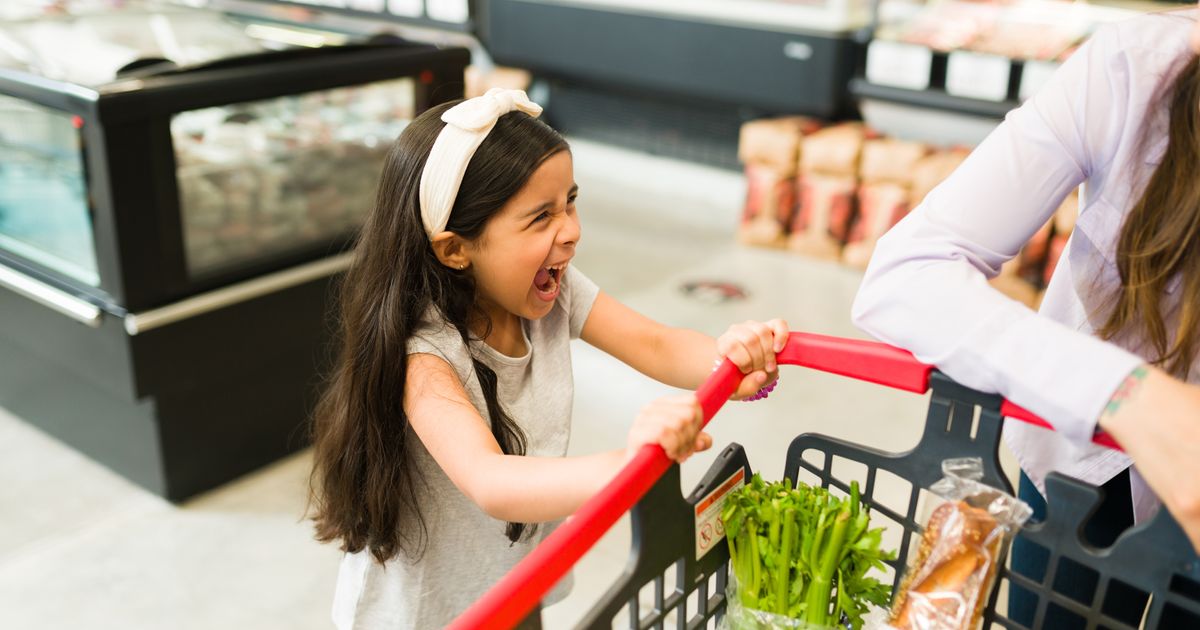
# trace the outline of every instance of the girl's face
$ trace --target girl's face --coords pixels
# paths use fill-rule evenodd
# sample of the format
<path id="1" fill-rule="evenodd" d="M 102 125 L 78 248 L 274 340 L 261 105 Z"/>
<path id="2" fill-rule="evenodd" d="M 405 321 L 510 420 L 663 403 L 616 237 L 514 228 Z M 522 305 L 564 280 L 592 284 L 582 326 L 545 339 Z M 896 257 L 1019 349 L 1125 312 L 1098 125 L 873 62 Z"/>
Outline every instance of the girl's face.
<path id="1" fill-rule="evenodd" d="M 574 181 L 572 155 L 567 151 L 561 151 L 546 160 L 533 174 L 525 185 L 487 223 L 480 237 L 466 246 L 483 307 L 497 324 L 504 312 L 530 320 L 538 319 L 549 313 L 560 291 L 559 281 L 564 274 L 581 234 L 575 203 L 578 188 Z"/>
<path id="2" fill-rule="evenodd" d="M 1200 54 L 1200 19 L 1193 26 L 1189 40 L 1190 46 L 1194 53 Z"/>

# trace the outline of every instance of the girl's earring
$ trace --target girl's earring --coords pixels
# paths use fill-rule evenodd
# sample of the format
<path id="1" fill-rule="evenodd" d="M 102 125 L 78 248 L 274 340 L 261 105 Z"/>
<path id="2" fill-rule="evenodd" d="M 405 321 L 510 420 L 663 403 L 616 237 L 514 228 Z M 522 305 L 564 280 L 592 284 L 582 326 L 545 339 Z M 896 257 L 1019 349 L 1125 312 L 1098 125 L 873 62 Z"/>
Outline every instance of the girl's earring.
<path id="1" fill-rule="evenodd" d="M 461 262 L 459 266 L 460 271 L 465 269 L 465 264 L 461 264 Z"/>

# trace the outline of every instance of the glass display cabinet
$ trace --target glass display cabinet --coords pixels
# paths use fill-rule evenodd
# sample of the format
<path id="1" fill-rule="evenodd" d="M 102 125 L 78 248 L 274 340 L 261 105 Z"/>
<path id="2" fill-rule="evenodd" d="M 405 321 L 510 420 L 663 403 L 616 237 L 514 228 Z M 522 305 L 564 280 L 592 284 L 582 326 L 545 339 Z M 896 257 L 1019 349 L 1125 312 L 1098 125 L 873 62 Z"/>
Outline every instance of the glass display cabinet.
<path id="1" fill-rule="evenodd" d="M 468 51 L 384 38 L 360 39 L 341 33 L 150 1 L 86 0 L 47 2 L 26 0 L 6 6 L 0 20 L 0 404 L 161 495 L 181 500 L 304 445 L 302 426 L 314 392 L 328 326 L 329 283 L 348 265 L 352 236 L 371 206 L 383 156 L 407 122 L 430 105 L 461 97 Z"/>

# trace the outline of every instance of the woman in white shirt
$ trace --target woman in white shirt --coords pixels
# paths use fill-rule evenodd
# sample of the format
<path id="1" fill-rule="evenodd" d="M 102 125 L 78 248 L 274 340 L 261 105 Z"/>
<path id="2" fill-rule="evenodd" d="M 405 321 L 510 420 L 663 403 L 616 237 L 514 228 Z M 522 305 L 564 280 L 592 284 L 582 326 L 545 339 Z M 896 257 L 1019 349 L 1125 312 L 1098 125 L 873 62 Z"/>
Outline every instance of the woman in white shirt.
<path id="1" fill-rule="evenodd" d="M 1200 550 L 1200 313 L 1200 12 L 1191 10 L 1142 16 L 1102 28 L 1062 66 L 1040 93 L 1009 116 L 940 187 L 879 243 L 852 312 L 858 326 L 884 341 L 906 348 L 967 386 L 999 393 L 1051 421 L 1059 433 L 1011 423 L 1004 433 L 1022 468 L 1022 497 L 1043 511 L 1044 476 L 1054 470 L 1106 487 L 1109 498 L 1087 533 L 1097 545 L 1109 545 L 1126 526 L 1149 515 L 1160 498 Z M 1079 185 L 1084 185 L 1078 224 L 1049 285 L 1039 315 L 1004 296 L 986 284 Z M 1089 444 L 1096 430 L 1106 431 L 1125 448 L 1127 455 Z M 1009 615 L 1021 622 L 1028 599 L 1017 594 Z M 1037 562 L 1035 551 L 1014 548 L 1014 564 Z M 1141 616 L 1136 597 L 1124 606 Z M 1062 620 L 1046 627 L 1069 627 Z"/>

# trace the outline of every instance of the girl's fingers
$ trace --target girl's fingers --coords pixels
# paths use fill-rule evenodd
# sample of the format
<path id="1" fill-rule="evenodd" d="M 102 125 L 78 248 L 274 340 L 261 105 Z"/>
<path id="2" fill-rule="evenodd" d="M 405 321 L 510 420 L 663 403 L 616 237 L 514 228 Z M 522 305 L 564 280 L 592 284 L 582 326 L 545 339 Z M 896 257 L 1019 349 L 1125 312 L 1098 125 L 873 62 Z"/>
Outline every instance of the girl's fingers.
<path id="1" fill-rule="evenodd" d="M 746 372 L 753 368 L 753 359 L 751 354 L 742 341 L 739 339 L 733 341 L 729 349 L 724 356 L 734 363 L 742 372 Z"/>
<path id="2" fill-rule="evenodd" d="M 745 329 L 739 333 L 739 341 L 749 356 L 750 360 L 748 365 L 742 366 L 743 372 L 749 372 L 756 369 L 760 369 L 766 364 L 766 359 L 760 336 L 754 331 L 749 329 Z"/>
<path id="3" fill-rule="evenodd" d="M 699 405 L 692 394 L 658 399 L 645 406 L 638 423 L 652 428 L 650 443 L 658 443 L 670 459 L 682 462 L 693 451 L 697 434 L 702 423 L 702 413 Z"/>
<path id="4" fill-rule="evenodd" d="M 762 324 L 757 324 L 756 329 L 758 340 L 758 347 L 762 348 L 762 367 L 771 372 L 775 372 L 775 333 L 773 329 L 766 325 Z"/>
<path id="5" fill-rule="evenodd" d="M 776 354 L 782 351 L 787 343 L 790 332 L 786 321 L 782 319 L 774 319 L 767 322 L 767 326 L 773 331 L 774 340 L 773 345 L 773 349 Z"/>
<path id="6" fill-rule="evenodd" d="M 746 398 L 754 394 L 768 382 L 768 375 L 763 371 L 759 370 L 744 376 L 740 382 L 737 389 L 731 398 L 739 400 Z"/>

